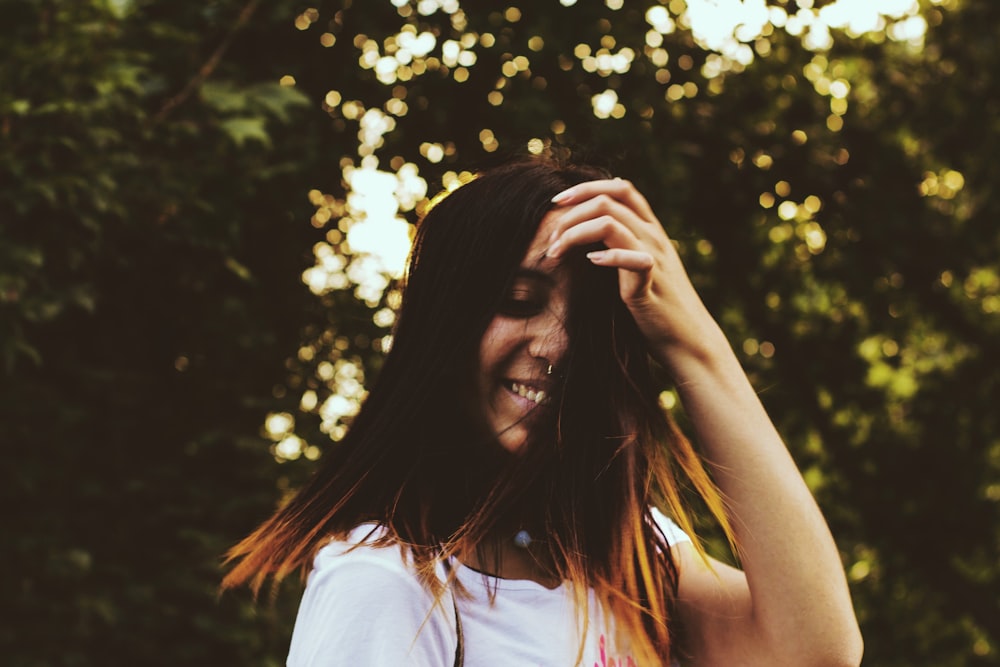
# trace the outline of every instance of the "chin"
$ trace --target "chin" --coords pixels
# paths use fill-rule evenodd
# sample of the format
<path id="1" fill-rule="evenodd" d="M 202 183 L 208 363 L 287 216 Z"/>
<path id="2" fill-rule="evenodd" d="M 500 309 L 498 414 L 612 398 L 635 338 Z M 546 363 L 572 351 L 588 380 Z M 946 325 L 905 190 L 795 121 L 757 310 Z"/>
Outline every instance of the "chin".
<path id="1" fill-rule="evenodd" d="M 517 454 L 524 450 L 527 438 L 527 433 L 523 432 L 522 429 L 516 427 L 497 435 L 497 441 L 501 448 L 512 454 Z"/>

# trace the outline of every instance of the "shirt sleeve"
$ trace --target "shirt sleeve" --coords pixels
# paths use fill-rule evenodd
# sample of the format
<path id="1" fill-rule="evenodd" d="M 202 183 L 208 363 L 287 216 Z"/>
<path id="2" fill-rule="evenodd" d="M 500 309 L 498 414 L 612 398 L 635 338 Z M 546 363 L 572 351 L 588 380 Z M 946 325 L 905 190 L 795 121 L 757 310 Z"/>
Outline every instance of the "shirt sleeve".
<path id="1" fill-rule="evenodd" d="M 670 518 L 663 514 L 660 510 L 655 507 L 651 507 L 651 515 L 657 525 L 663 533 L 668 545 L 672 547 L 684 542 L 691 542 L 691 538 Z"/>
<path id="2" fill-rule="evenodd" d="M 398 551 L 390 548 L 376 550 L 384 553 L 374 554 L 364 548 L 318 562 L 308 580 L 296 619 L 287 662 L 288 667 L 314 667 L 400 665 L 423 667 L 449 666 L 454 663 L 457 637 L 453 607 L 447 593 L 436 606 L 433 596 L 403 564 Z"/>

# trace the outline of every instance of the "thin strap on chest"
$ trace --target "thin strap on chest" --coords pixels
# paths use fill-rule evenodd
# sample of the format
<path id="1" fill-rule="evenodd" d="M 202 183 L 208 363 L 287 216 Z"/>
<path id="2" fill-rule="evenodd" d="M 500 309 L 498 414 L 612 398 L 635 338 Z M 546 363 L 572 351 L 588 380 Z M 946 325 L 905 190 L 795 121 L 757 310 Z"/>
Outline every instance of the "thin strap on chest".
<path id="1" fill-rule="evenodd" d="M 457 642 L 454 666 L 457 667 L 462 667 L 464 662 L 464 645 L 462 625 L 454 592 L 452 592 L 452 598 L 456 624 L 457 636 Z"/>

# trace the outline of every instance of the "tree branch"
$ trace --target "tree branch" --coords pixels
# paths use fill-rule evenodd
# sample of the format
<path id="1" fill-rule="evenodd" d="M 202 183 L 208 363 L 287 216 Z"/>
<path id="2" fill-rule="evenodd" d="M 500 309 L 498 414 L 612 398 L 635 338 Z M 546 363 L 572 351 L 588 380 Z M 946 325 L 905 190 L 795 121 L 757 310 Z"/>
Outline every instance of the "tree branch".
<path id="1" fill-rule="evenodd" d="M 211 75 L 234 40 L 235 35 L 248 23 L 261 0 L 249 0 L 242 10 L 226 36 L 204 64 L 199 69 L 195 76 L 191 78 L 181 91 L 167 100 L 149 122 L 150 126 L 158 124 L 165 120 L 172 110 L 187 100 L 204 82 Z"/>

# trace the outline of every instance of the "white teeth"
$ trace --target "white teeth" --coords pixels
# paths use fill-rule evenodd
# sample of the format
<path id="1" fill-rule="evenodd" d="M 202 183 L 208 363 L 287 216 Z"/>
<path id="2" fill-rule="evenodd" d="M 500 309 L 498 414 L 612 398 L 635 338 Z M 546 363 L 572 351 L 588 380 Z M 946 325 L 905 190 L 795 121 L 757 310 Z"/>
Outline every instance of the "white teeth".
<path id="1" fill-rule="evenodd" d="M 510 386 L 511 390 L 518 395 L 531 401 L 537 404 L 541 404 L 546 400 L 547 396 L 544 390 L 534 390 L 522 384 L 514 382 Z"/>

